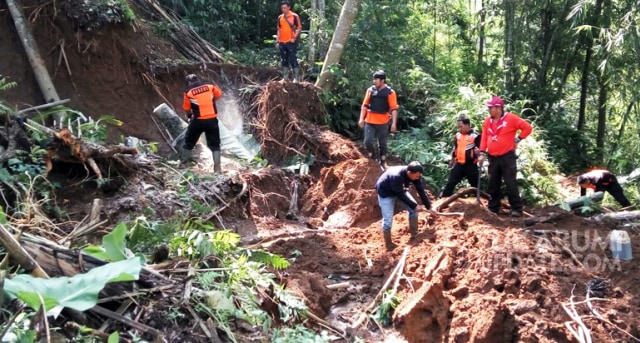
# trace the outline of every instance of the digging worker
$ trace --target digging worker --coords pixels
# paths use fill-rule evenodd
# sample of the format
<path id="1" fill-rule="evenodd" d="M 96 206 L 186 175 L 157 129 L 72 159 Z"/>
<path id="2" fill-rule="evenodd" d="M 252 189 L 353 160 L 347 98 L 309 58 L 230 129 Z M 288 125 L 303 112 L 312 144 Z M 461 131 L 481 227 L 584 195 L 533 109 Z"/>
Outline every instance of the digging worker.
<path id="1" fill-rule="evenodd" d="M 282 13 L 278 18 L 277 29 L 277 35 L 276 48 L 279 49 L 281 60 L 281 72 L 283 76 L 283 80 L 288 80 L 289 68 L 293 69 L 294 82 L 300 82 L 300 74 L 299 65 L 297 59 L 297 40 L 302 30 L 300 18 L 297 14 L 291 11 L 291 7 L 289 1 L 282 1 L 280 5 L 280 9 Z"/>
<path id="2" fill-rule="evenodd" d="M 386 170 L 387 139 L 389 132 L 397 132 L 397 122 L 398 110 L 397 97 L 395 91 L 386 85 L 386 73 L 381 70 L 373 72 L 373 85 L 366 92 L 361 108 L 361 112 L 358 125 L 364 129 L 364 142 L 369 158 L 375 159 L 376 154 L 374 141 L 377 137 L 380 157 L 379 161 L 382 169 Z"/>
<path id="3" fill-rule="evenodd" d="M 478 148 L 480 145 L 481 136 L 472 129 L 470 125 L 470 119 L 462 116 L 457 119 L 457 123 L 459 132 L 455 133 L 454 148 L 452 154 L 452 158 L 449 163 L 449 167 L 452 168 L 449 175 L 448 180 L 439 197 L 448 197 L 452 195 L 455 187 L 466 177 L 471 187 L 479 187 L 478 182 L 479 172 L 477 164 L 477 160 Z"/>
<path id="4" fill-rule="evenodd" d="M 220 135 L 217 110 L 215 100 L 219 99 L 222 95 L 222 91 L 213 83 L 200 81 L 195 74 L 190 74 L 186 76 L 187 87 L 184 94 L 183 106 L 189 125 L 185 137 L 182 160 L 184 162 L 191 158 L 191 152 L 203 132 L 205 133 L 206 141 L 208 146 L 212 153 L 214 168 L 214 172 L 221 173 Z"/>
<path id="5" fill-rule="evenodd" d="M 418 224 L 418 211 L 429 210 L 434 217 L 438 213 L 431 209 L 431 203 L 424 189 L 421 178 L 424 170 L 422 165 L 418 162 L 414 161 L 405 166 L 393 166 L 388 168 L 379 178 L 376 183 L 376 188 L 378 196 L 378 200 L 382 215 L 382 228 L 385 245 L 388 250 L 393 250 L 396 245 L 391 241 L 391 231 L 395 205 L 398 201 L 402 207 L 408 211 L 409 215 L 409 231 L 413 240 L 417 234 Z M 424 206 L 418 206 L 418 204 L 408 191 L 411 184 L 413 184 Z"/>
<path id="6" fill-rule="evenodd" d="M 623 207 L 631 206 L 631 204 L 624 194 L 623 190 L 616 177 L 610 171 L 602 169 L 594 169 L 577 177 L 577 181 L 581 189 L 581 196 L 585 196 L 587 188 L 591 188 L 596 192 L 607 192 L 614 197 L 615 200 Z"/>
<path id="7" fill-rule="evenodd" d="M 509 216 L 518 217 L 522 216 L 523 203 L 519 193 L 517 178 L 516 148 L 518 143 L 530 135 L 532 131 L 532 126 L 516 114 L 504 111 L 504 101 L 500 97 L 494 96 L 485 104 L 488 108 L 489 116 L 484 120 L 481 138 L 480 151 L 477 159 L 481 165 L 487 154 L 489 162 L 488 171 L 489 176 L 488 187 L 488 192 L 490 196 L 488 207 L 490 211 L 497 214 L 501 208 L 501 200 L 502 196 L 501 189 L 503 178 L 511 210 Z"/>

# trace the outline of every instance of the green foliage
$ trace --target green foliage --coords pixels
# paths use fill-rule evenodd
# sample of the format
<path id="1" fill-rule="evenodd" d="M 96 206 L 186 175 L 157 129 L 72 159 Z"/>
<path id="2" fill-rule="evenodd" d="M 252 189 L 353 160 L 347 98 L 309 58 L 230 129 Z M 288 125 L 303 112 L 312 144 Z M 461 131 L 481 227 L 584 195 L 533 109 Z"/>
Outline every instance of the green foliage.
<path id="1" fill-rule="evenodd" d="M 170 241 L 176 230 L 180 225 L 181 218 L 172 218 L 168 221 L 150 220 L 144 215 L 136 217 L 133 221 L 128 223 L 128 244 L 131 250 L 134 251 L 146 254 L 152 253 L 154 248 L 159 245 Z M 151 212 L 149 215 L 153 215 Z"/>
<path id="2" fill-rule="evenodd" d="M 285 327 L 276 329 L 271 338 L 271 343 L 295 343 L 299 342 L 320 343 L 326 343 L 330 342 L 334 339 L 324 332 L 319 334 L 301 324 L 291 327 Z"/>
<path id="3" fill-rule="evenodd" d="M 4 281 L 4 293 L 13 298 L 18 298 L 34 309 L 38 309 L 43 304 L 48 312 L 55 307 L 66 307 L 81 311 L 86 311 L 97 304 L 98 293 L 110 282 L 129 281 L 137 280 L 142 266 L 142 260 L 136 257 L 128 260 L 110 263 L 93 269 L 84 274 L 77 274 L 72 277 L 60 277 L 48 279 L 36 278 L 26 274 L 19 275 Z"/>
<path id="4" fill-rule="evenodd" d="M 99 259 L 112 262 L 121 261 L 127 259 L 125 252 L 126 246 L 127 225 L 124 223 L 119 223 L 111 232 L 102 238 L 102 247 L 92 245 L 85 248 L 83 252 Z"/>
<path id="5" fill-rule="evenodd" d="M 400 302 L 400 299 L 396 296 L 392 290 L 388 290 L 383 293 L 382 301 L 381 302 L 373 316 L 381 325 L 386 326 L 391 325 L 392 321 L 393 312 L 397 306 Z"/>

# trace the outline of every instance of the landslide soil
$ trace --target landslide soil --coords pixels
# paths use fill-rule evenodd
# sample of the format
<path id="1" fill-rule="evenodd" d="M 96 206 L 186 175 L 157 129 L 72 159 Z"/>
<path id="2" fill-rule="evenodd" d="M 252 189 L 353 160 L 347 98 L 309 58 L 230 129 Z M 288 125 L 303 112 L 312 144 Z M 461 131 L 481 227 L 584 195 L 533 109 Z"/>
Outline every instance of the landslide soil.
<path id="1" fill-rule="evenodd" d="M 196 70 L 216 79 L 227 79 L 222 90 L 235 91 L 248 80 L 262 86 L 246 106 L 246 113 L 265 156 L 274 166 L 256 170 L 238 169 L 241 178 L 250 184 L 249 196 L 228 219 L 247 244 L 260 245 L 291 259 L 293 265 L 282 275 L 287 287 L 305 298 L 311 310 L 337 327 L 373 342 L 577 342 L 567 327 L 577 327 L 562 306 L 575 309 L 596 342 L 630 342 L 640 334 L 637 312 L 640 306 L 639 268 L 634 261 L 612 261 L 607 240 L 611 227 L 566 212 L 553 222 L 524 227 L 524 219 L 491 214 L 473 198 L 456 201 L 445 211 L 457 214 L 432 218 L 420 213 L 420 231 L 416 240 L 409 242 L 406 213 L 399 213 L 394 217 L 393 239 L 399 246 L 391 252 L 385 251 L 380 229 L 380 218 L 374 186 L 381 172 L 377 164 L 362 157 L 355 144 L 327 130 L 321 103 L 312 84 L 266 83 L 277 72 L 226 65 L 208 65 L 206 71 L 197 66 L 173 66 L 160 70 L 148 61 L 179 57 L 172 48 L 146 31 L 113 26 L 91 33 L 79 33 L 52 12 L 40 11 L 33 30 L 62 98 L 72 98 L 71 106 L 94 115 L 111 114 L 125 122 L 117 133 L 163 142 L 166 138 L 150 119 L 150 110 L 163 101 L 179 109 L 183 75 Z M 10 103 L 33 105 L 43 102 L 4 5 L 0 5 L 3 34 L 0 39 L 0 59 L 1 73 L 20 83 L 18 88 L 7 92 Z M 407 257 L 398 286 L 400 302 L 390 327 L 382 327 L 369 320 L 355 329 L 351 325 L 378 293 L 406 250 Z M 145 184 L 136 182 L 112 194 L 75 190 L 84 197 L 64 196 L 67 208 L 84 208 L 92 197 L 101 197 L 114 218 L 123 218 L 122 212 L 136 210 L 138 202 L 163 198 L 160 185 L 147 197 Z M 308 176 L 278 168 L 300 155 L 316 157 Z M 599 277 L 610 285 L 592 302 L 598 316 L 585 304 L 586 284 Z M 555 207 L 525 209 L 533 215 L 541 217 L 562 211 Z M 348 281 L 350 286 L 329 291 L 325 286 Z M 56 63 L 63 47 L 70 66 Z M 640 239 L 632 232 L 633 251 L 640 251 Z M 173 209 L 157 208 L 166 218 Z"/>

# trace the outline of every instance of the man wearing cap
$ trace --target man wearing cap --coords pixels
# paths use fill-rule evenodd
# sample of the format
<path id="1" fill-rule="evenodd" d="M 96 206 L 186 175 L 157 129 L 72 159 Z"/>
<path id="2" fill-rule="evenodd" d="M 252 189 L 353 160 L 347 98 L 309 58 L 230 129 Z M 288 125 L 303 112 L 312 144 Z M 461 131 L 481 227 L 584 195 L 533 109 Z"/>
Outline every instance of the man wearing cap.
<path id="1" fill-rule="evenodd" d="M 396 202 L 409 212 L 409 229 L 412 240 L 417 236 L 418 222 L 418 211 L 429 210 L 432 216 L 437 216 L 437 212 L 431 209 L 431 203 L 424 189 L 421 178 L 424 170 L 422 165 L 418 161 L 414 161 L 405 166 L 393 166 L 388 168 L 379 178 L 376 183 L 376 187 L 380 209 L 382 214 L 382 227 L 384 240 L 387 250 L 393 250 L 396 245 L 392 242 L 391 235 L 391 231 L 395 206 Z M 418 206 L 418 204 L 408 191 L 412 183 L 421 199 L 423 206 Z"/>
<path id="2" fill-rule="evenodd" d="M 182 158 L 183 162 L 190 158 L 191 152 L 195 146 L 201 134 L 204 132 L 209 149 L 211 150 L 214 164 L 214 172 L 221 173 L 220 135 L 215 100 L 219 99 L 222 95 L 222 91 L 212 83 L 200 81 L 195 74 L 190 74 L 186 76 L 187 87 L 184 93 L 183 106 L 189 125 L 186 133 L 183 147 L 184 151 Z"/>
<path id="3" fill-rule="evenodd" d="M 478 187 L 478 180 L 479 172 L 477 162 L 478 147 L 480 146 L 481 136 L 472 129 L 470 125 L 470 119 L 462 116 L 457 119 L 458 130 L 460 131 L 455 134 L 454 147 L 449 165 L 451 169 L 448 180 L 439 197 L 448 197 L 452 195 L 455 187 L 466 177 L 471 187 Z"/>
<path id="4" fill-rule="evenodd" d="M 523 204 L 519 192 L 517 180 L 517 167 L 515 150 L 519 142 L 529 136 L 532 131 L 532 127 L 529 123 L 513 113 L 504 111 L 504 102 L 500 97 L 494 96 L 486 104 L 490 115 L 484 120 L 478 162 L 483 163 L 486 154 L 489 160 L 488 175 L 489 173 L 488 191 L 490 198 L 488 207 L 491 212 L 499 213 L 501 206 L 500 202 L 502 197 L 501 190 L 502 180 L 504 180 L 511 210 L 510 215 L 516 217 L 522 216 Z"/>
<path id="5" fill-rule="evenodd" d="M 297 59 L 297 41 L 302 29 L 300 19 L 298 15 L 291 11 L 291 4 L 287 1 L 282 1 L 280 7 L 282 14 L 278 17 L 277 30 L 277 35 L 276 48 L 279 49 L 281 60 L 281 72 L 283 76 L 283 80 L 288 80 L 289 68 L 292 68 L 294 76 L 293 82 L 298 82 L 300 79 L 300 74 L 299 65 Z"/>
<path id="6" fill-rule="evenodd" d="M 577 177 L 577 181 L 581 188 L 581 196 L 585 196 L 587 188 L 591 188 L 596 192 L 603 192 L 605 191 L 612 195 L 617 202 L 623 207 L 629 207 L 631 204 L 624 194 L 623 190 L 616 178 L 610 171 L 602 169 L 594 169 Z"/>
<path id="7" fill-rule="evenodd" d="M 379 70 L 373 73 L 373 85 L 366 92 L 361 108 L 361 112 L 358 124 L 361 128 L 364 128 L 364 143 L 370 159 L 376 157 L 374 141 L 377 137 L 379 150 L 380 160 L 379 160 L 382 170 L 386 170 L 387 139 L 389 131 L 396 132 L 398 109 L 397 99 L 395 91 L 386 85 L 386 74 L 383 70 Z"/>

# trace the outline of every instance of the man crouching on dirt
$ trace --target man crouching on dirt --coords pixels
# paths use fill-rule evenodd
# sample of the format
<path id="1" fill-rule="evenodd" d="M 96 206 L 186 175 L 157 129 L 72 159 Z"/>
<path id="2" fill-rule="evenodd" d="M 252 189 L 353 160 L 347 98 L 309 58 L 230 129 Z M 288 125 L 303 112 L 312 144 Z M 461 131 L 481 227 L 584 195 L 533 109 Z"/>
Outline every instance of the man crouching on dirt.
<path id="1" fill-rule="evenodd" d="M 422 165 L 418 161 L 414 161 L 405 166 L 395 166 L 387 168 L 377 181 L 376 186 L 377 193 L 382 215 L 382 227 L 385 243 L 387 250 L 393 250 L 396 246 L 391 239 L 391 231 L 395 205 L 397 201 L 409 212 L 409 227 L 412 240 L 417 235 L 418 223 L 418 211 L 429 210 L 432 216 L 437 216 L 437 212 L 431 209 L 431 203 L 425 192 L 422 182 L 421 177 L 424 170 Z M 419 207 L 414 198 L 409 194 L 408 189 L 412 182 L 424 205 Z"/>
<path id="2" fill-rule="evenodd" d="M 215 100 L 222 96 L 222 92 L 218 87 L 211 83 L 201 82 L 195 74 L 190 74 L 186 76 L 187 87 L 184 94 L 183 108 L 186 114 L 189 125 L 185 137 L 181 159 L 184 162 L 191 158 L 191 152 L 201 135 L 204 131 L 208 147 L 212 152 L 214 167 L 214 172 L 221 173 L 220 135 Z"/>

